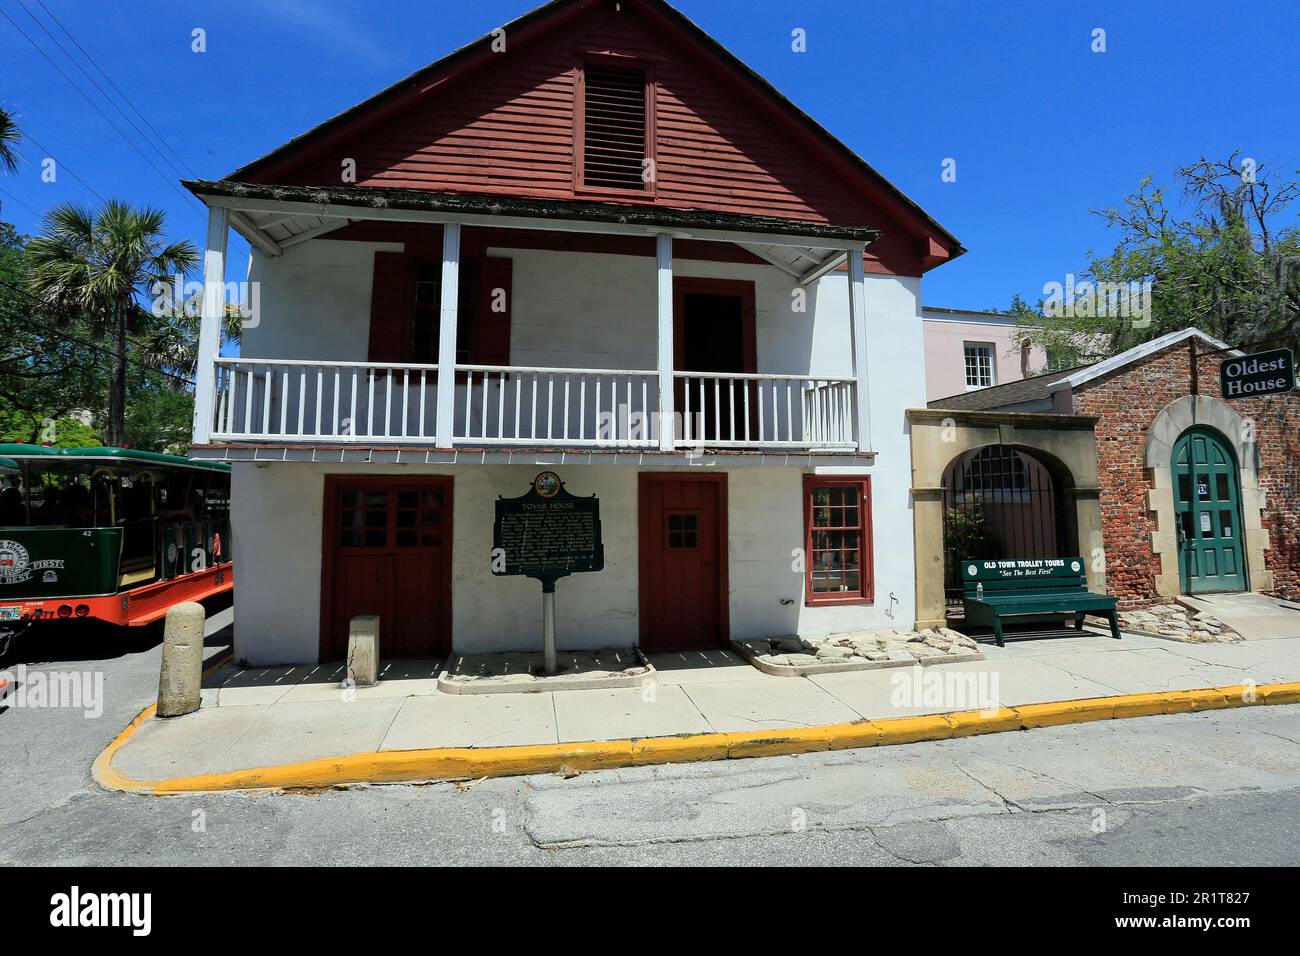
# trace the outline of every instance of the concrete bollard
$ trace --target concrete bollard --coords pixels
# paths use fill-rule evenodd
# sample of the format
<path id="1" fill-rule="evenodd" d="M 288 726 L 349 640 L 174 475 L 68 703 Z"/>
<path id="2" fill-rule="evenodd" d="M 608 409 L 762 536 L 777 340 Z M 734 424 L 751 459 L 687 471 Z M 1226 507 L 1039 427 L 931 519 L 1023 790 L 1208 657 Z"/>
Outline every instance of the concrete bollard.
<path id="1" fill-rule="evenodd" d="M 171 607 L 166 616 L 157 708 L 157 717 L 172 717 L 186 715 L 199 709 L 201 700 L 201 688 L 206 612 L 202 605 L 195 603 L 181 603 Z"/>
<path id="2" fill-rule="evenodd" d="M 376 615 L 363 615 L 352 618 L 350 624 L 347 663 L 347 678 L 355 686 L 370 686 L 377 683 L 379 658 L 379 639 L 380 617 Z"/>

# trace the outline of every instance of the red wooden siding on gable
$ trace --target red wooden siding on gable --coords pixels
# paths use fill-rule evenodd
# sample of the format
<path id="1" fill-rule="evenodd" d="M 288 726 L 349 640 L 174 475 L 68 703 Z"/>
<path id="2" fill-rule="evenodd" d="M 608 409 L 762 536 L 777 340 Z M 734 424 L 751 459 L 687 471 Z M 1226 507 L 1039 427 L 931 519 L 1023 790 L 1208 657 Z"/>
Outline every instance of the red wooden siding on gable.
<path id="1" fill-rule="evenodd" d="M 918 276 L 931 249 L 916 222 L 904 224 L 875 206 L 829 163 L 823 162 L 761 109 L 743 101 L 730 87 L 628 6 L 620 13 L 604 4 L 579 18 L 562 33 L 502 56 L 481 71 L 452 80 L 394 119 L 364 128 L 295 164 L 272 167 L 270 182 L 337 186 L 344 157 L 356 159 L 358 185 L 499 194 L 561 200 L 592 198 L 580 185 L 576 117 L 579 73 L 584 63 L 620 55 L 650 70 L 655 88 L 651 146 L 656 175 L 653 191 L 601 190 L 601 200 L 881 228 L 885 235 L 867 251 L 868 270 Z"/>

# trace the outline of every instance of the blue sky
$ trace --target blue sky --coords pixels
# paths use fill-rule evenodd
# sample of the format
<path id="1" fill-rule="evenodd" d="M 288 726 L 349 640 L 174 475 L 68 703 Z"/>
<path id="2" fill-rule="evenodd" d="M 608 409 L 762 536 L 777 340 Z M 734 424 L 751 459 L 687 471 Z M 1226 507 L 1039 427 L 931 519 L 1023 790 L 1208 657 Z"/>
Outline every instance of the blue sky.
<path id="1" fill-rule="evenodd" d="M 1037 300 L 1044 284 L 1083 267 L 1087 250 L 1110 248 L 1115 239 L 1089 209 L 1118 202 L 1148 173 L 1167 180 L 1174 165 L 1233 151 L 1295 171 L 1299 165 L 1300 9 L 1294 0 L 1258 0 L 1247 5 L 1204 2 L 879 2 L 743 0 L 677 0 L 683 11 L 849 145 L 962 240 L 969 254 L 928 274 L 922 288 L 926 304 L 970 308 L 1004 307 L 1016 292 Z M 0 10 L 31 36 L 159 168 L 156 172 L 4 18 L 0 17 L 1 100 L 35 140 L 22 148 L 27 161 L 18 176 L 0 176 L 3 217 L 28 233 L 37 230 L 40 214 L 56 201 L 118 196 L 166 208 L 174 231 L 200 243 L 205 214 L 174 185 L 178 171 L 214 179 L 537 4 L 531 0 L 207 0 L 203 4 L 132 0 L 0 0 Z M 28 15 L 26 7 L 74 54 L 78 51 L 46 13 L 53 13 L 167 141 L 166 159 L 153 153 Z M 41 182 L 41 160 L 52 154 L 61 164 L 55 183 Z M 191 30 L 206 30 L 207 53 L 191 52 Z M 790 50 L 794 28 L 807 31 L 807 53 Z M 957 182 L 941 182 L 942 162 L 956 159 Z M 1106 53 L 1091 51 L 1093 29 L 1106 30 Z"/>

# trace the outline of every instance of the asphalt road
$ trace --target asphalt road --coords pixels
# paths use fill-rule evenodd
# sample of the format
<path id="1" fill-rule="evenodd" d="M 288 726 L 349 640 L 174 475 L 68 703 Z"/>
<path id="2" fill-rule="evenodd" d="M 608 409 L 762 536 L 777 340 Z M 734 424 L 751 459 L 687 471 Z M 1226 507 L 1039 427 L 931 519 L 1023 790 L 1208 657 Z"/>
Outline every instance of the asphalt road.
<path id="1" fill-rule="evenodd" d="M 1244 865 L 1300 863 L 1300 706 L 1259 708 L 1109 722 L 889 748 L 751 760 L 482 781 L 467 785 L 381 786 L 307 794 L 229 794 L 156 798 L 101 792 L 88 776 L 94 757 L 157 693 L 157 634 L 126 646 L 111 634 L 48 642 L 41 667 L 104 674 L 103 716 L 87 719 L 80 711 L 8 709 L 0 714 L 0 864 L 348 865 L 389 864 L 979 865 Z"/>

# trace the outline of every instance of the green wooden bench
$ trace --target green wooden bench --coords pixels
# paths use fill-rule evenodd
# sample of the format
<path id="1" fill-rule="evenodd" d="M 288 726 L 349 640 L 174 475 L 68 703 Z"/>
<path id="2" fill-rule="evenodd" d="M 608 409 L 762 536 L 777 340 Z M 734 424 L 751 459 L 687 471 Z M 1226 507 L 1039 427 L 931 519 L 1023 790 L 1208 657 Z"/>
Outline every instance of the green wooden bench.
<path id="1" fill-rule="evenodd" d="M 966 625 L 992 626 L 999 648 L 1004 646 L 1003 623 L 1007 620 L 1017 623 L 1037 623 L 1074 621 L 1076 630 L 1082 630 L 1085 616 L 1089 614 L 1108 618 L 1113 638 L 1120 639 L 1116 598 L 1091 593 L 1087 587 L 1083 561 L 1078 557 L 1042 559 L 963 560 L 961 570 Z"/>

